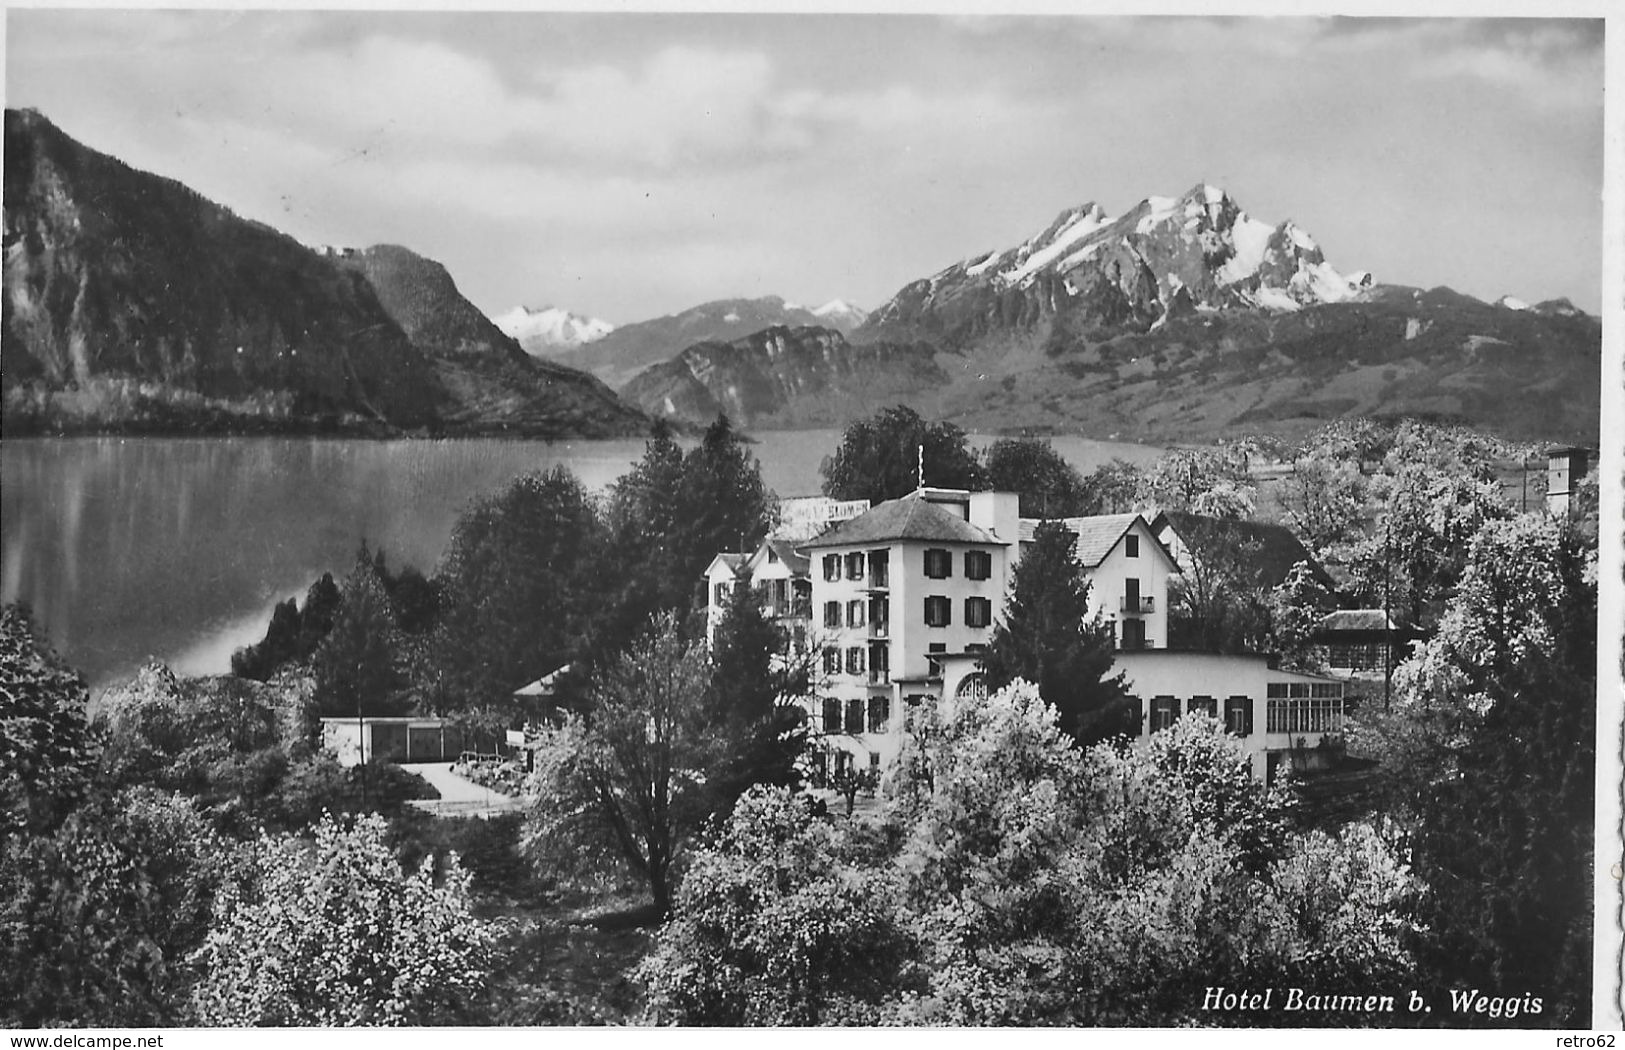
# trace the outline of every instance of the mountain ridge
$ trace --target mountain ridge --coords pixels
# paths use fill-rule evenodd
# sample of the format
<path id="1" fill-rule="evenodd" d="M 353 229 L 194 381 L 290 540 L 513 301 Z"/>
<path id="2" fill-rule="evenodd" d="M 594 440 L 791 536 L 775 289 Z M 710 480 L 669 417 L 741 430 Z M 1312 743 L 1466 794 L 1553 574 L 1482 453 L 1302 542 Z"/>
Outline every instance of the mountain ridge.
<path id="1" fill-rule="evenodd" d="M 413 294 L 393 287 L 353 252 L 313 250 L 268 225 L 243 218 L 176 181 L 140 171 L 74 140 L 36 111 L 5 111 L 4 356 L 1 372 L 5 434 L 85 432 L 145 433 L 330 432 L 364 434 L 521 432 L 544 436 L 631 434 L 648 422 L 594 379 L 554 365 L 532 367 L 517 344 L 497 345 L 476 329 L 483 320 L 443 272 L 431 282 L 438 307 L 452 311 L 440 326 L 426 313 L 412 318 Z M 398 317 L 419 329 L 413 338 Z"/>
<path id="2" fill-rule="evenodd" d="M 825 327 L 844 332 L 849 313 L 843 316 L 836 304 L 847 305 L 838 299 L 818 309 L 833 308 L 824 316 L 774 295 L 752 298 L 731 298 L 707 301 L 677 313 L 622 325 L 602 338 L 578 349 L 549 354 L 555 361 L 586 370 L 619 389 L 647 367 L 675 357 L 689 347 L 704 342 L 728 342 L 771 327 Z"/>
<path id="3" fill-rule="evenodd" d="M 1289 220 L 1271 225 L 1253 220 L 1225 191 L 1200 183 L 1180 198 L 1148 198 L 1115 219 L 1093 202 L 1064 210 L 1047 228 L 1015 246 L 969 256 L 903 288 L 854 330 L 845 346 L 828 344 L 828 376 L 814 375 L 805 359 L 784 370 L 762 346 L 735 347 L 730 356 L 704 350 L 705 367 L 649 369 L 623 390 L 650 411 L 684 415 L 683 406 L 707 403 L 692 387 L 704 385 L 713 403 L 726 403 L 729 388 L 776 391 L 776 402 L 752 402 L 761 426 L 805 418 L 812 404 L 799 390 L 823 390 L 850 366 L 839 359 L 871 345 L 930 347 L 935 368 L 911 371 L 917 385 L 894 398 L 923 412 L 977 429 L 1058 431 L 1125 440 L 1183 441 L 1260 431 L 1299 431 L 1345 416 L 1407 414 L 1498 429 L 1510 436 L 1595 443 L 1600 427 L 1600 322 L 1559 299 L 1521 310 L 1504 301 L 1493 305 L 1442 286 L 1426 290 L 1375 283 L 1363 270 L 1345 274 L 1331 266 L 1314 238 Z"/>

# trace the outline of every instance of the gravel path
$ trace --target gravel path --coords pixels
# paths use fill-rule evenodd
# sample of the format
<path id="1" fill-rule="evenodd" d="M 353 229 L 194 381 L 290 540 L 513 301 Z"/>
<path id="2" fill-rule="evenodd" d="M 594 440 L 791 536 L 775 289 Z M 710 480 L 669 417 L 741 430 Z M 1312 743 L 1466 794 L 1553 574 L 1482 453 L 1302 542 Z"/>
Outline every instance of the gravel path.
<path id="1" fill-rule="evenodd" d="M 401 769 L 420 775 L 441 794 L 439 800 L 414 800 L 411 804 L 436 815 L 445 816 L 488 816 L 500 813 L 518 811 L 524 807 L 521 800 L 482 786 L 452 772 L 450 763 L 402 763 Z"/>

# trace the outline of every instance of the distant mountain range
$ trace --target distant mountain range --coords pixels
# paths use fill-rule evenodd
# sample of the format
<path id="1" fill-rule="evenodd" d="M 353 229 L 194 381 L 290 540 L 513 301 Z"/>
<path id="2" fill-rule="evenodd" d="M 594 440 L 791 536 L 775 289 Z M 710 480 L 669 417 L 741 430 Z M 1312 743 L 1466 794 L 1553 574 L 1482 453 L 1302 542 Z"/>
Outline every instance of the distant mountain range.
<path id="1" fill-rule="evenodd" d="M 691 418 L 733 399 L 761 421 L 795 423 L 827 415 L 831 389 L 847 390 L 855 366 L 844 358 L 872 347 L 908 347 L 913 390 L 892 399 L 972 428 L 1049 430 L 1140 441 L 1194 440 L 1241 432 L 1298 432 L 1339 417 L 1409 415 L 1486 427 L 1516 438 L 1596 442 L 1600 427 L 1600 322 L 1560 299 L 1532 306 L 1507 297 L 1494 305 L 1442 288 L 1426 290 L 1374 284 L 1370 274 L 1333 269 L 1313 237 L 1289 221 L 1271 225 L 1253 219 L 1224 191 L 1202 183 L 1179 198 L 1148 198 L 1115 219 L 1094 203 L 1067 210 L 1044 230 L 1015 247 L 980 253 L 907 285 L 851 332 L 847 346 L 801 332 L 795 341 L 824 347 L 822 371 L 803 354 L 785 354 L 776 340 L 732 344 L 726 355 L 705 344 L 635 378 L 622 391 L 649 411 Z M 934 348 L 934 369 L 919 362 L 919 347 Z M 872 401 L 859 384 L 851 415 Z"/>
<path id="2" fill-rule="evenodd" d="M 1415 415 L 1489 428 L 1510 437 L 1595 443 L 1599 437 L 1601 322 L 1560 299 L 1531 305 L 1508 295 L 1491 304 L 1449 290 L 1376 285 L 1369 274 L 1335 270 L 1311 235 L 1293 224 L 1255 221 L 1225 191 L 1202 183 L 1178 198 L 1148 198 L 1115 218 L 1094 202 L 1069 209 L 1020 245 L 978 253 L 907 285 L 871 314 L 838 299 L 812 310 L 774 297 L 716 300 L 670 316 L 617 326 L 555 308 L 517 308 L 491 321 L 466 300 L 444 267 L 401 246 L 314 249 L 208 201 L 176 182 L 133 170 L 72 140 L 34 111 L 5 111 L 3 358 L 3 432 L 313 432 L 604 436 L 642 433 L 653 414 L 702 424 L 722 410 L 749 427 L 836 425 L 898 401 L 970 428 L 1046 430 L 1155 443 L 1247 432 L 1298 432 L 1343 416 Z"/>
<path id="3" fill-rule="evenodd" d="M 699 343 L 731 341 L 771 327 L 790 328 L 820 326 L 843 332 L 852 330 L 867 315 L 839 299 L 812 310 L 773 295 L 754 299 L 727 299 L 708 302 L 676 314 L 619 326 L 599 339 L 575 349 L 555 352 L 550 356 L 561 363 L 585 370 L 619 388 L 644 368 L 666 360 Z"/>
<path id="4" fill-rule="evenodd" d="M 566 367 L 535 361 L 461 296 L 444 268 L 401 247 L 313 250 L 265 225 L 242 219 L 176 182 L 139 171 L 77 143 L 36 112 L 6 110 L 4 171 L 3 424 L 6 435 L 46 432 L 289 432 L 511 434 L 552 437 L 624 435 L 644 431 L 649 421 L 598 380 Z"/>

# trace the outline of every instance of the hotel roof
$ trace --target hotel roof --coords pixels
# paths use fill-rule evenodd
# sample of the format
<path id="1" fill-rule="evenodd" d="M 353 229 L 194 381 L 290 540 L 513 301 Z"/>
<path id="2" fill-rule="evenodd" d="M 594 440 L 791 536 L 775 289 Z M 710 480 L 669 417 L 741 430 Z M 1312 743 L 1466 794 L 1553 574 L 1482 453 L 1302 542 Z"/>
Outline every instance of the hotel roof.
<path id="1" fill-rule="evenodd" d="M 841 523 L 823 534 L 800 545 L 802 550 L 841 546 L 870 544 L 900 540 L 962 543 L 1004 546 L 1010 544 L 937 504 L 914 495 L 883 503 L 856 517 Z"/>

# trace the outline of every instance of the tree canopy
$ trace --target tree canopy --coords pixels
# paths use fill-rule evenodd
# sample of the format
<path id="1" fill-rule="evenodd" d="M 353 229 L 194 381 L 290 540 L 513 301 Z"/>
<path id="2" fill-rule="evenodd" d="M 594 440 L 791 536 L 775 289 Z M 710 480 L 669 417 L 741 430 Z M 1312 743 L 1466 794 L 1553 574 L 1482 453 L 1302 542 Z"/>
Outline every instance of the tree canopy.
<path id="1" fill-rule="evenodd" d="M 17 833 L 51 827 L 68 812 L 84 791 L 91 759 L 84 712 L 88 697 L 83 678 L 67 666 L 38 636 L 26 609 L 8 604 L 0 612 L 0 843 Z"/>
<path id="2" fill-rule="evenodd" d="M 415 873 L 405 874 L 386 841 L 386 825 L 378 817 L 364 817 L 348 828 L 327 817 L 315 827 L 313 844 L 290 838 L 264 838 L 255 844 L 249 872 L 241 884 L 226 884 L 218 905 L 219 917 L 196 956 L 202 975 L 191 996 L 196 1022 L 209 1026 L 366 1026 L 454 1023 L 467 1017 L 467 1004 L 479 998 L 493 963 L 493 930 L 472 914 L 468 876 L 451 857 L 436 883 L 432 864 L 421 864 Z"/>
<path id="3" fill-rule="evenodd" d="M 707 669 L 704 647 L 687 639 L 675 614 L 665 613 L 614 663 L 601 671 L 591 686 L 591 709 L 545 731 L 528 787 L 531 807 L 525 838 L 533 855 L 577 875 L 594 876 L 622 863 L 647 883 L 659 911 L 669 911 L 673 892 L 672 866 L 712 809 L 704 775 L 714 765 L 722 743 L 706 715 Z"/>
<path id="4" fill-rule="evenodd" d="M 920 486 L 919 463 L 923 446 L 924 483 L 931 486 L 978 490 L 984 488 L 983 470 L 960 427 L 948 422 L 929 423 L 911 408 L 901 405 L 881 410 L 875 416 L 849 423 L 839 447 L 821 466 L 824 495 L 843 500 L 869 499 L 874 504 L 904 496 Z"/>
<path id="5" fill-rule="evenodd" d="M 1080 473 L 1046 441 L 1036 439 L 1000 438 L 986 449 L 983 482 L 990 490 L 1018 492 L 1020 516 L 1034 518 L 1058 518 L 1098 513 L 1098 501 Z"/>
<path id="6" fill-rule="evenodd" d="M 1146 748 L 1099 744 L 1081 751 L 1056 724 L 1056 712 L 1024 681 L 975 704 L 957 705 L 928 741 L 932 781 L 899 791 L 875 828 L 847 822 L 826 823 L 778 789 L 752 789 L 714 839 L 698 846 L 675 911 L 644 966 L 651 1020 L 692 1024 L 1209 1025 L 1233 1019 L 1202 1010 L 1203 993 L 1220 976 L 1235 987 L 1320 986 L 1401 993 L 1414 970 L 1407 943 L 1416 882 L 1368 825 L 1352 824 L 1339 836 L 1292 833 L 1286 792 L 1253 782 L 1242 747 L 1210 717 L 1189 716 Z M 1347 1023 L 1346 1017 L 1248 1013 L 1241 1023 Z"/>
<path id="7" fill-rule="evenodd" d="M 1423 914 L 1431 929 L 1425 954 L 1440 989 L 1470 982 L 1523 989 L 1545 999 L 1544 1025 L 1584 1026 L 1589 1016 L 1596 680 L 1596 552 L 1565 522 L 1531 514 L 1484 523 L 1469 545 L 1459 587 L 1437 630 L 1394 674 L 1394 709 L 1363 715 L 1355 741 L 1389 768 L 1390 807 L 1409 827 L 1417 872 L 1431 887 Z"/>
<path id="8" fill-rule="evenodd" d="M 607 538 L 592 497 L 571 472 L 558 467 L 514 479 L 502 492 L 475 502 L 459 519 L 441 569 L 446 607 L 433 647 L 436 667 L 445 680 L 440 690 L 462 706 L 503 708 L 514 690 L 586 652 L 603 592 Z"/>

